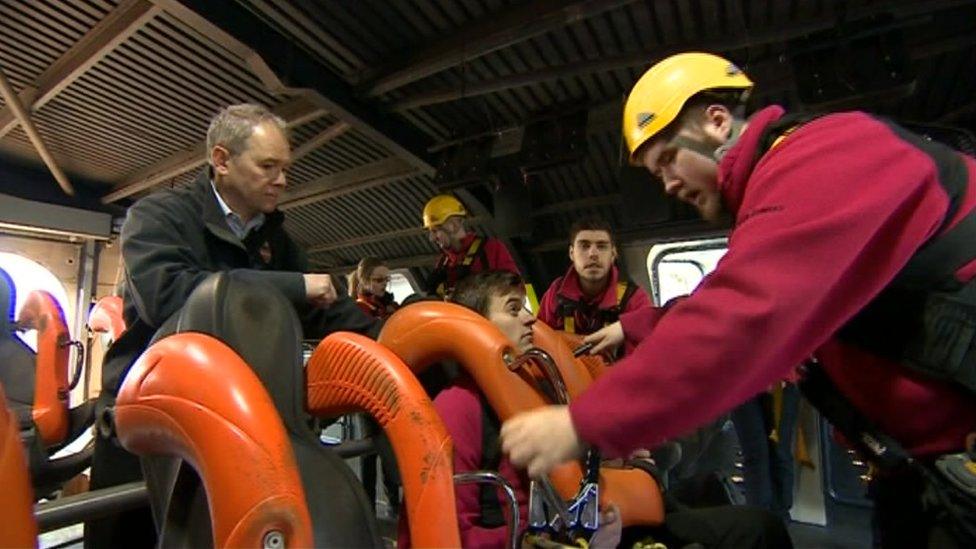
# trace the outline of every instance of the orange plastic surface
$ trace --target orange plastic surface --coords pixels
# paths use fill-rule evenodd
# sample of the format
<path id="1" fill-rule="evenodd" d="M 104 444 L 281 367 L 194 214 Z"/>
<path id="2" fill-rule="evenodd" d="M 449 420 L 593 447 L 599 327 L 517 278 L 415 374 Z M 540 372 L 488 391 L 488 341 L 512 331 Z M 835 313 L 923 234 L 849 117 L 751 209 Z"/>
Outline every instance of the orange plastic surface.
<path id="1" fill-rule="evenodd" d="M 545 350 L 559 362 L 571 359 L 573 349 L 583 344 L 583 336 L 569 333 L 559 330 L 555 330 L 541 322 L 536 322 L 534 326 L 534 342 L 536 346 Z M 596 379 L 604 374 L 608 366 L 600 356 L 584 355 L 580 357 L 573 357 L 590 375 L 591 379 Z"/>
<path id="2" fill-rule="evenodd" d="M 68 368 L 70 348 L 67 344 L 70 340 L 70 335 L 63 312 L 54 297 L 44 291 L 36 290 L 29 293 L 19 315 L 18 323 L 23 327 L 37 330 L 37 345 L 33 413 L 33 419 L 43 445 L 47 447 L 62 442 L 67 435 L 69 423 L 68 405 L 69 391 Z"/>
<path id="3" fill-rule="evenodd" d="M 37 529 L 33 514 L 33 496 L 27 467 L 20 438 L 19 425 L 14 415 L 7 407 L 2 388 L 0 388 L 0 509 L 4 515 L 0 519 L 0 547 L 37 547 Z"/>
<path id="4" fill-rule="evenodd" d="M 505 356 L 513 352 L 507 338 L 485 318 L 470 310 L 455 304 L 438 302 L 421 302 L 405 307 L 392 315 L 377 340 L 396 354 L 415 372 L 419 373 L 432 364 L 445 360 L 455 360 L 471 375 L 500 419 L 504 421 L 521 412 L 549 404 L 538 390 L 520 375 L 508 369 Z M 659 487 L 651 476 L 640 470 L 603 468 L 600 475 L 600 504 L 616 503 L 620 509 L 624 526 L 643 524 L 656 525 L 663 522 L 664 510 Z M 580 394 L 592 381 L 584 365 L 572 357 L 572 352 L 568 345 L 550 345 L 555 352 L 550 352 L 563 377 L 571 398 Z M 573 461 L 556 468 L 550 474 L 553 485 L 566 500 L 575 495 L 582 477 L 582 466 Z M 535 333 L 558 342 L 558 336 L 549 328 L 536 323 Z"/>
<path id="5" fill-rule="evenodd" d="M 96 333 L 106 333 L 111 337 L 112 341 L 116 341 L 126 328 L 123 316 L 123 305 L 122 298 L 117 296 L 106 296 L 99 299 L 92 308 L 89 315 L 88 325 L 91 330 Z"/>
<path id="6" fill-rule="evenodd" d="M 119 440 L 126 449 L 138 455 L 159 455 L 178 456 L 192 465 L 204 483 L 212 521 L 215 547 L 260 547 L 265 534 L 275 529 L 285 537 L 285 547 L 311 547 L 313 543 L 311 524 L 304 493 L 289 439 L 275 406 L 258 378 L 236 353 L 217 339 L 199 333 L 183 333 L 170 336 L 154 344 L 135 362 L 122 385 L 115 407 L 115 422 Z"/>
<path id="7" fill-rule="evenodd" d="M 405 501 L 412 545 L 419 547 L 460 547 L 460 536 L 454 513 L 455 505 L 452 465 L 452 443 L 441 420 L 422 386 L 403 362 L 388 349 L 365 337 L 349 333 L 334 333 L 323 340 L 315 350 L 307 364 L 308 408 L 315 415 L 334 416 L 354 412 L 368 412 L 382 426 L 394 449 L 404 488 Z"/>

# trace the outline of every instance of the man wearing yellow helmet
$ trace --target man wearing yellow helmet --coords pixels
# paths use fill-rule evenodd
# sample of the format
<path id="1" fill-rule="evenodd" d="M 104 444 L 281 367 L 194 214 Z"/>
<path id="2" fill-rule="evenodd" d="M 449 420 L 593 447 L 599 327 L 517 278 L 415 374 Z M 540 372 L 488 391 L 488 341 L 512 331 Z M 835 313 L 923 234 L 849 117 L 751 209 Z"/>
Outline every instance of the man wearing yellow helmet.
<path id="1" fill-rule="evenodd" d="M 462 203 L 452 195 L 442 194 L 435 196 L 428 201 L 423 210 L 423 218 L 424 228 L 428 230 L 429 238 L 440 250 L 441 254 L 427 283 L 428 294 L 436 294 L 442 297 L 450 294 L 457 282 L 469 275 L 489 270 L 502 270 L 520 274 L 516 265 L 509 251 L 502 242 L 494 238 L 483 238 L 470 231 L 466 224 L 467 212 Z"/>
<path id="2" fill-rule="evenodd" d="M 976 478 L 976 462 L 960 453 L 976 426 L 976 341 L 971 320 L 976 317 L 976 159 L 912 133 L 891 122 L 858 112 L 789 117 L 778 105 L 762 109 L 745 121 L 737 111 L 753 85 L 733 63 L 712 54 L 690 53 L 672 56 L 651 67 L 633 88 L 624 109 L 623 131 L 631 159 L 661 180 L 667 193 L 694 206 L 708 221 L 732 220 L 728 253 L 691 296 L 670 308 L 638 310 L 588 337 L 596 353 L 628 341 L 639 346 L 567 407 L 549 407 L 513 417 L 502 428 L 503 446 L 515 464 L 527 467 L 531 476 L 542 475 L 558 463 L 579 456 L 585 443 L 597 445 L 606 456 L 618 456 L 687 433 L 789 375 L 793 367 L 814 354 L 822 365 L 809 369 L 804 391 L 880 469 L 870 489 L 875 501 L 875 524 L 881 546 L 973 546 L 976 541 L 976 497 L 962 493 L 946 463 L 959 463 L 959 478 Z"/>

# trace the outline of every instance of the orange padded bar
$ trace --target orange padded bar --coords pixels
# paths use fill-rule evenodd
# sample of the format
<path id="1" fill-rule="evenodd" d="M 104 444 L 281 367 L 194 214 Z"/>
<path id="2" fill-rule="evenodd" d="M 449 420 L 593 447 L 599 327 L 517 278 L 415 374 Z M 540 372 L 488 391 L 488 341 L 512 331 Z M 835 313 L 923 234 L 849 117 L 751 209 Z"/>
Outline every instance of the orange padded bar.
<path id="1" fill-rule="evenodd" d="M 182 333 L 167 337 L 151 346 L 133 365 L 122 385 L 115 407 L 115 422 L 119 440 L 126 449 L 138 455 L 164 455 L 180 457 L 192 465 L 204 483 L 212 521 L 215 547 L 260 547 L 267 532 L 278 531 L 285 537 L 285 547 L 311 547 L 313 543 L 311 524 L 304 493 L 289 439 L 275 406 L 258 378 L 235 352 L 215 338 L 197 333 Z"/>
<path id="2" fill-rule="evenodd" d="M 460 536 L 456 520 L 451 520 L 455 505 L 452 465 L 452 444 L 444 426 L 422 386 L 403 362 L 388 349 L 365 337 L 349 333 L 334 333 L 323 340 L 314 351 L 307 366 L 308 408 L 311 413 L 324 416 L 335 416 L 353 412 L 368 412 L 382 426 L 394 449 L 403 484 L 411 541 L 416 547 L 460 547 Z"/>
<path id="3" fill-rule="evenodd" d="M 590 376 L 594 380 L 603 375 L 608 367 L 605 361 L 598 356 L 586 355 L 576 358 L 571 351 L 583 343 L 583 336 L 553 329 L 542 322 L 537 322 L 533 325 L 534 337 L 534 345 L 546 351 L 559 363 L 570 360 L 574 360 L 587 370 Z"/>
<path id="4" fill-rule="evenodd" d="M 515 354 L 507 339 L 493 324 L 473 311 L 455 304 L 436 302 L 421 302 L 405 307 L 392 315 L 383 328 L 378 341 L 393 351 L 415 372 L 419 373 L 432 364 L 445 360 L 456 360 L 471 375 L 500 419 L 504 421 L 521 412 L 548 404 L 539 391 L 518 374 L 509 370 L 505 356 Z M 602 469 L 600 476 L 600 504 L 616 503 L 620 509 L 624 526 L 642 524 L 660 524 L 663 520 L 663 503 L 658 486 L 651 476 L 642 471 L 631 469 Z M 572 358 L 572 350 L 559 351 L 557 346 L 558 353 L 552 356 L 563 377 L 571 398 L 581 393 L 591 381 L 590 375 L 582 364 Z M 582 469 L 579 463 L 573 462 L 556 468 L 550 474 L 553 485 L 563 498 L 567 499 L 575 495 L 582 477 Z"/>
<path id="5" fill-rule="evenodd" d="M 68 431 L 69 421 L 68 409 L 69 387 L 68 372 L 70 335 L 63 312 L 54 297 L 44 291 L 36 290 L 29 293 L 18 318 L 20 327 L 37 330 L 37 349 L 33 411 L 32 416 L 42 442 L 45 447 L 62 442 Z"/>
<path id="6" fill-rule="evenodd" d="M 88 325 L 91 330 L 96 333 L 107 333 L 112 339 L 112 341 L 116 341 L 126 328 L 123 316 L 123 305 L 122 298 L 117 296 L 106 296 L 99 299 L 92 308 L 89 314 Z"/>
<path id="7" fill-rule="evenodd" d="M 0 508 L 4 516 L 0 520 L 0 547 L 37 547 L 37 529 L 33 514 L 33 498 L 28 471 L 23 452 L 18 423 L 15 417 L 7 407 L 5 397 L 0 387 L 0 488 Z"/>

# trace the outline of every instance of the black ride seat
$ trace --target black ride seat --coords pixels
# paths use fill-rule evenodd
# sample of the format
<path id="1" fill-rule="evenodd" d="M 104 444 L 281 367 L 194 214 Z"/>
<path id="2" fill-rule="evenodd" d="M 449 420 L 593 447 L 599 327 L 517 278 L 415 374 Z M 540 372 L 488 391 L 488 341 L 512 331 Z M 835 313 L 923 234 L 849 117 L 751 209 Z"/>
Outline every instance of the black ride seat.
<path id="1" fill-rule="evenodd" d="M 305 380 L 301 342 L 301 326 L 293 308 L 283 295 L 272 287 L 236 276 L 232 273 L 218 273 L 208 278 L 196 288 L 182 309 L 161 328 L 155 339 L 178 332 L 200 332 L 216 337 L 238 352 L 261 380 L 276 406 L 291 440 L 311 516 L 316 547 L 374 547 L 382 545 L 375 517 L 362 486 L 347 464 L 328 448 L 324 447 L 309 426 L 309 416 L 305 410 Z M 206 498 L 202 484 L 192 469 L 171 458 L 150 458 L 143 461 L 157 523 L 162 525 L 161 546 L 212 546 L 208 518 Z"/>

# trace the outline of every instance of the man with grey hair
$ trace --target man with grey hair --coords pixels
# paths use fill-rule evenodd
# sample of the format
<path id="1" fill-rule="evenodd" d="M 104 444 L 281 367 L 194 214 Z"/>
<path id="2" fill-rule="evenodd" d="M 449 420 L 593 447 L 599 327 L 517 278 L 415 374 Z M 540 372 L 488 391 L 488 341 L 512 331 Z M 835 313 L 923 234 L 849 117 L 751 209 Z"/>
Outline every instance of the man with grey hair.
<path id="1" fill-rule="evenodd" d="M 344 292 L 337 292 L 330 275 L 309 273 L 305 255 L 283 229 L 284 216 L 276 207 L 285 186 L 291 155 L 284 121 L 263 107 L 251 104 L 228 106 L 213 118 L 207 134 L 208 166 L 188 188 L 164 190 L 141 199 L 130 208 L 121 231 L 121 250 L 125 275 L 123 298 L 127 331 L 111 346 L 103 365 L 100 410 L 112 404 L 126 372 L 157 331 L 183 307 L 194 288 L 215 272 L 232 272 L 235 277 L 276 288 L 292 303 L 301 318 L 305 337 L 317 339 L 340 329 L 374 336 L 380 324 L 366 315 Z M 86 546 L 133 546 L 153 543 L 144 536 L 153 534 L 152 520 L 141 521 L 136 517 L 118 517 L 113 520 L 87 523 Z M 105 487 L 140 478 L 138 459 L 113 446 L 110 440 L 98 438 L 92 468 L 92 488 Z"/>

